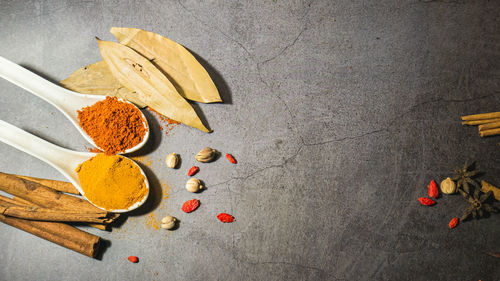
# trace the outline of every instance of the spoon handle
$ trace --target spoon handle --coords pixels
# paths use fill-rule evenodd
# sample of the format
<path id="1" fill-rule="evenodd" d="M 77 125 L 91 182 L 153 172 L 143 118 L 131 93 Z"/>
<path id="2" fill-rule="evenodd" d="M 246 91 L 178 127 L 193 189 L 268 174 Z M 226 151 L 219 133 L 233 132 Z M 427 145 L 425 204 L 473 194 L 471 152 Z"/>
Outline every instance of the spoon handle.
<path id="1" fill-rule="evenodd" d="M 46 141 L 27 132 L 0 119 L 0 141 L 31 155 L 47 163 L 67 177 L 78 189 L 81 189 L 74 170 L 79 164 L 93 156 L 95 154 L 72 151 L 58 146 Z"/>
<path id="2" fill-rule="evenodd" d="M 67 95 L 74 95 L 74 93 L 55 84 L 30 71 L 23 67 L 0 56 L 0 77 L 1 77 L 39 97 L 58 108 L 62 109 Z"/>

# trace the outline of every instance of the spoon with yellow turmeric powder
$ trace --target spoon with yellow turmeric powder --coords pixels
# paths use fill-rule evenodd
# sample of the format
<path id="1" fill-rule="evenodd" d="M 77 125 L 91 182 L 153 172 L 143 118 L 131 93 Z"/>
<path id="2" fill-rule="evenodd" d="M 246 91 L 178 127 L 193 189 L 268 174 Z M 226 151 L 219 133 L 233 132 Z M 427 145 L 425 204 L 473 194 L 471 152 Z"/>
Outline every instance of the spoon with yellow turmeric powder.
<path id="1" fill-rule="evenodd" d="M 107 154 L 114 154 L 129 153 L 138 150 L 146 143 L 149 136 L 149 127 L 146 119 L 142 112 L 132 104 L 121 99 L 101 96 L 82 94 L 71 91 L 52 83 L 32 72 L 0 56 L 0 77 L 5 79 L 41 98 L 54 106 L 68 118 L 87 141 Z"/>
<path id="2" fill-rule="evenodd" d="M 104 210 L 112 212 L 126 212 L 138 208 L 147 200 L 149 192 L 149 184 L 146 176 L 142 169 L 133 161 L 123 156 L 100 154 L 85 152 L 79 152 L 63 148 L 55 145 L 24 131 L 0 119 L 0 140 L 49 164 L 65 176 L 89 202 Z"/>

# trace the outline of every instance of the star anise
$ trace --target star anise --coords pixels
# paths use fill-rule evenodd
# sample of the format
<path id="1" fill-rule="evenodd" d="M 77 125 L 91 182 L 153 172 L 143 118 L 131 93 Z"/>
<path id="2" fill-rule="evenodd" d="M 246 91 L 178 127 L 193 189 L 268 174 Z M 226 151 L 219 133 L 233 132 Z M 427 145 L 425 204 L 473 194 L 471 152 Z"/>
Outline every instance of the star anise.
<path id="1" fill-rule="evenodd" d="M 492 206 L 488 201 L 493 193 L 491 190 L 486 193 L 482 193 L 477 187 L 472 194 L 465 191 L 466 190 L 459 189 L 459 191 L 463 196 L 463 197 L 467 199 L 470 204 L 464 211 L 460 219 L 462 221 L 466 220 L 470 216 L 477 219 L 482 218 L 485 214 L 490 213 L 495 213 L 499 211 Z"/>
<path id="2" fill-rule="evenodd" d="M 466 161 L 463 167 L 463 168 L 455 170 L 455 174 L 456 175 L 451 178 L 452 180 L 457 182 L 457 188 L 464 191 L 468 194 L 469 194 L 473 193 L 470 187 L 471 184 L 476 190 L 481 188 L 480 187 L 480 186 L 473 178 L 481 174 L 481 172 L 480 171 L 475 169 L 475 162 L 470 163 L 469 165 L 469 161 Z"/>

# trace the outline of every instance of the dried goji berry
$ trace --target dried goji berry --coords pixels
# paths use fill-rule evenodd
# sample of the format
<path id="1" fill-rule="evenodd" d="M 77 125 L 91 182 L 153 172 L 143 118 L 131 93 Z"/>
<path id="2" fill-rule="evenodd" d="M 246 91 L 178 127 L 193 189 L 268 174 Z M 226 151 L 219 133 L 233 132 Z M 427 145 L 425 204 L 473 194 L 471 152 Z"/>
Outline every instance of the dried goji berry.
<path id="1" fill-rule="evenodd" d="M 437 198 L 439 195 L 439 190 L 437 185 L 435 181 L 433 180 L 432 179 L 428 187 L 428 193 L 429 197 L 433 198 Z"/>
<path id="2" fill-rule="evenodd" d="M 133 263 L 137 263 L 138 261 L 138 257 L 134 256 L 130 256 L 129 255 L 128 260 Z"/>
<path id="3" fill-rule="evenodd" d="M 230 223 L 234 221 L 234 217 L 226 213 L 221 213 L 217 215 L 217 217 L 221 222 L 226 223 Z"/>
<path id="4" fill-rule="evenodd" d="M 449 223 L 449 228 L 452 229 L 456 227 L 458 223 L 458 218 L 456 217 L 452 219 Z"/>
<path id="5" fill-rule="evenodd" d="M 185 202 L 184 203 L 181 208 L 183 212 L 189 213 L 197 209 L 199 205 L 199 201 L 197 199 L 193 199 Z"/>
<path id="6" fill-rule="evenodd" d="M 428 206 L 434 205 L 436 202 L 431 199 L 423 197 L 419 197 L 421 198 L 418 198 L 419 202 L 423 205 Z"/>
<path id="7" fill-rule="evenodd" d="M 236 164 L 236 160 L 234 158 L 231 154 L 227 153 L 226 156 L 226 157 L 229 161 L 230 162 L 233 164 Z"/>
<path id="8" fill-rule="evenodd" d="M 190 168 L 188 172 L 188 176 L 192 176 L 198 172 L 199 171 L 199 167 L 198 166 L 194 166 Z"/>

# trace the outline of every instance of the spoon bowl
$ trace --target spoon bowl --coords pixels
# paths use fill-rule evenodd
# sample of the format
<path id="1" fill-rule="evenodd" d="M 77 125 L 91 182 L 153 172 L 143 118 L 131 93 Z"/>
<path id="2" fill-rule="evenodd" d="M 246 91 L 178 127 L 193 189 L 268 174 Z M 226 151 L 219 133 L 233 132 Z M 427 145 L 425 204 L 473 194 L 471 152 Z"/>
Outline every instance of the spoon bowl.
<path id="1" fill-rule="evenodd" d="M 78 111 L 85 107 L 90 106 L 99 101 L 103 101 L 106 97 L 104 96 L 81 94 L 61 87 L 18 65 L 0 56 L 0 77 L 1 77 L 26 90 L 51 104 L 64 114 L 63 115 L 68 118 L 84 138 L 92 145 L 99 148 L 88 134 L 80 127 L 78 117 Z M 138 108 L 136 108 L 141 114 L 146 131 L 142 141 L 133 147 L 127 149 L 120 154 L 130 153 L 136 151 L 144 146 L 149 137 L 149 128 L 146 117 Z M 119 98 L 120 101 L 132 104 L 132 103 Z"/>
<path id="2" fill-rule="evenodd" d="M 60 147 L 35 136 L 4 121 L 0 120 L 0 141 L 12 146 L 41 160 L 47 163 L 57 170 L 67 178 L 89 202 L 100 209 L 116 213 L 121 213 L 131 211 L 144 204 L 148 197 L 150 188 L 146 175 L 137 163 L 131 160 L 139 169 L 144 177 L 145 186 L 147 190 L 146 196 L 140 201 L 135 203 L 127 209 L 115 209 L 109 210 L 95 204 L 86 198 L 75 169 L 82 163 L 97 155 L 96 153 L 74 151 Z"/>

